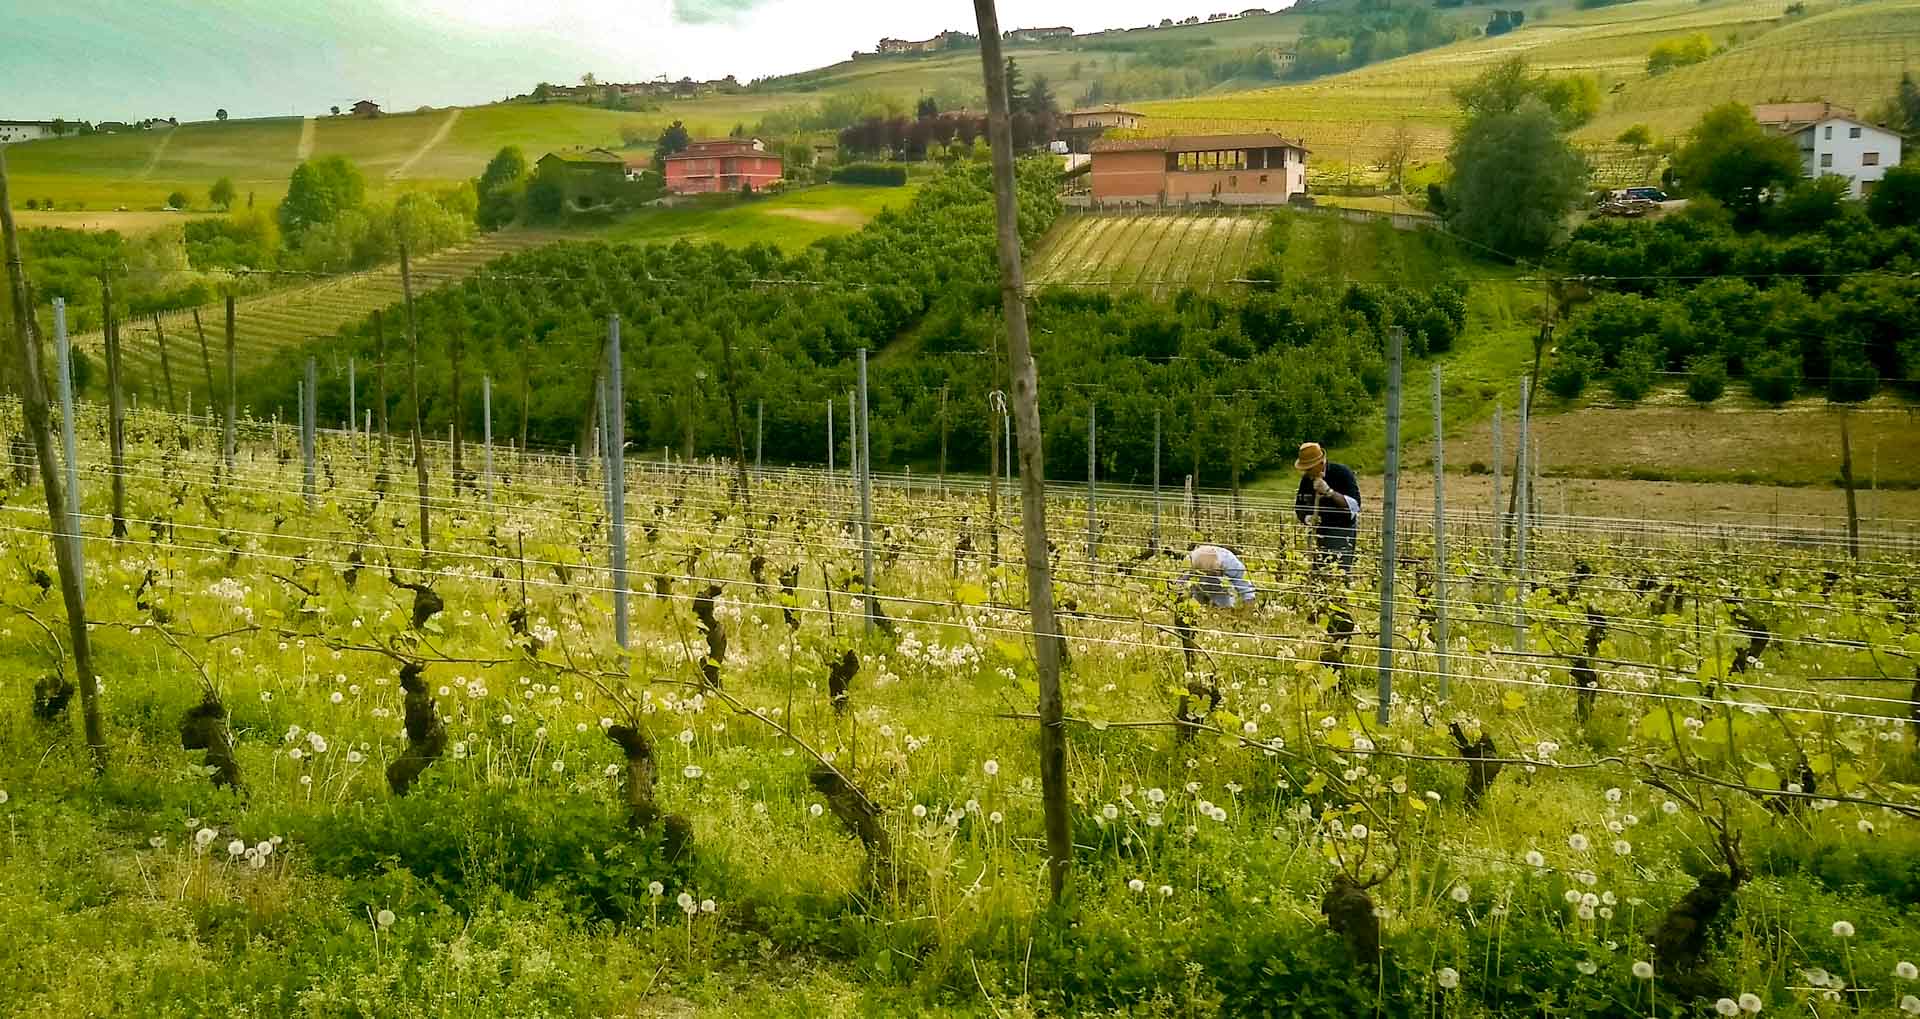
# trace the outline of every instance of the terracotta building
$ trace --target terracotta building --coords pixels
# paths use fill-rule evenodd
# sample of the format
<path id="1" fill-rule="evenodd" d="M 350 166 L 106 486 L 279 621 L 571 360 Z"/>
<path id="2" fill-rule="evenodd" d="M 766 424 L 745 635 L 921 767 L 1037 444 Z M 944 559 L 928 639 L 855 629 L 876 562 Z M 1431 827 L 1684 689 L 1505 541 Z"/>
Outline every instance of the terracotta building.
<path id="1" fill-rule="evenodd" d="M 738 191 L 747 185 L 757 192 L 780 180 L 783 174 L 782 156 L 767 151 L 764 142 L 759 139 L 727 139 L 692 142 L 685 151 L 664 158 L 667 189 L 672 193 L 687 194 Z"/>
<path id="2" fill-rule="evenodd" d="M 1232 204 L 1284 204 L 1297 194 L 1305 194 L 1307 150 L 1302 142 L 1270 134 L 1185 136 L 1097 141 L 1092 146 L 1092 195 L 1096 202 L 1169 205 L 1205 202 Z"/>

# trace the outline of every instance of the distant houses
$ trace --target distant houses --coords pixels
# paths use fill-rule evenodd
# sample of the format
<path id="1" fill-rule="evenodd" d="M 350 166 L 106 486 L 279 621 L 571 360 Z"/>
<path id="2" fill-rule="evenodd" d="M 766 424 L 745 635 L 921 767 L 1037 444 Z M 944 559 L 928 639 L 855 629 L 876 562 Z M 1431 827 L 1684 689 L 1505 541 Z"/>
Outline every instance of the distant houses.
<path id="1" fill-rule="evenodd" d="M 1092 144 L 1110 129 L 1125 130 L 1139 129 L 1146 119 L 1144 114 L 1109 104 L 1101 107 L 1075 109 L 1062 115 L 1057 127 L 1057 135 L 1071 153 L 1085 154 L 1090 152 Z"/>
<path id="2" fill-rule="evenodd" d="M 6 120 L 0 120 L 0 145 L 37 140 L 56 136 L 53 121 Z"/>
<path id="3" fill-rule="evenodd" d="M 368 119 L 376 118 L 382 115 L 382 111 L 380 105 L 370 100 L 363 99 L 354 103 L 350 109 L 350 115 L 357 118 Z"/>
<path id="4" fill-rule="evenodd" d="M 757 138 L 729 138 L 692 142 L 685 151 L 663 157 L 667 190 L 675 194 L 694 194 L 736 192 L 746 188 L 761 191 L 782 179 L 784 167 L 781 155 L 768 151 L 764 142 Z"/>
<path id="5" fill-rule="evenodd" d="M 964 32 L 948 30 L 926 40 L 913 41 L 890 38 L 882 38 L 875 47 L 878 54 L 932 53 L 977 44 L 978 37 Z"/>
<path id="6" fill-rule="evenodd" d="M 1074 35 L 1074 30 L 1066 25 L 1042 28 L 1026 28 L 1010 30 L 1002 33 L 1003 40 L 1008 43 L 1026 43 L 1041 42 L 1053 39 L 1070 38 Z"/>
<path id="7" fill-rule="evenodd" d="M 723 78 L 699 81 L 686 76 L 677 81 L 661 80 L 629 83 L 601 82 L 564 85 L 542 82 L 531 92 L 510 97 L 510 101 L 559 102 L 594 104 L 618 101 L 661 99 L 691 99 L 706 95 L 733 94 L 743 90 L 736 76 L 728 75 Z"/>
<path id="8" fill-rule="evenodd" d="M 1284 204 L 1306 190 L 1306 164 L 1309 153 L 1302 140 L 1291 140 L 1272 134 L 1179 136 L 1133 139 L 1102 139 L 1092 146 L 1092 198 L 1098 203 L 1172 205 L 1210 202 L 1251 205 Z"/>
<path id="9" fill-rule="evenodd" d="M 1851 110 L 1822 101 L 1754 105 L 1752 112 L 1758 122 L 1796 140 L 1800 152 L 1805 177 L 1839 176 L 1848 180 L 1851 197 L 1862 198 L 1884 177 L 1886 168 L 1902 161 L 1902 136 L 1856 116 Z"/>

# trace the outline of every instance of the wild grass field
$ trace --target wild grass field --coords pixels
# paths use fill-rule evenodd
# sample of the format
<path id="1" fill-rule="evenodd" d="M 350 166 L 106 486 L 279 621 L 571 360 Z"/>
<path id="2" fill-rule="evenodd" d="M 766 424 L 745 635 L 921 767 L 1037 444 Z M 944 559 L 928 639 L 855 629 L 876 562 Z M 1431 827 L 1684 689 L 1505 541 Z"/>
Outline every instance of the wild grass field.
<path id="1" fill-rule="evenodd" d="M 671 243 L 683 239 L 693 243 L 715 242 L 733 245 L 767 243 L 792 251 L 822 238 L 854 232 L 886 208 L 905 209 L 917 186 L 889 187 L 829 184 L 802 188 L 776 196 L 742 200 L 731 196 L 675 208 L 651 208 L 639 210 L 595 233 L 602 239 L 635 242 Z"/>

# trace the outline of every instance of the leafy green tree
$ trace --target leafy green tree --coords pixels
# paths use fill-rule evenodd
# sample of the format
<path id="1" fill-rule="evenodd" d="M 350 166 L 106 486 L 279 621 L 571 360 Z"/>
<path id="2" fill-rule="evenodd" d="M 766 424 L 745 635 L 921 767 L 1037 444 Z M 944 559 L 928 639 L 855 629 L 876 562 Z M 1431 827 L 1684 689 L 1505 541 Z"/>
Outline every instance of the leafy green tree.
<path id="1" fill-rule="evenodd" d="M 1536 99 L 1544 103 L 1567 128 L 1576 127 L 1590 120 L 1599 107 L 1599 82 L 1590 76 L 1578 75 L 1557 80 L 1534 72 L 1524 56 L 1515 55 L 1490 68 L 1471 81 L 1454 89 L 1454 97 L 1469 119 L 1484 115 L 1516 112 L 1528 99 Z"/>
<path id="2" fill-rule="evenodd" d="M 1540 99 L 1529 97 L 1511 112 L 1488 106 L 1487 112 L 1473 113 L 1456 136 L 1448 157 L 1453 171 L 1446 192 L 1449 221 L 1455 230 L 1470 241 L 1512 258 L 1537 257 L 1561 237 L 1569 211 L 1583 198 L 1588 166 L 1566 137 L 1561 123 Z"/>
<path id="3" fill-rule="evenodd" d="M 1879 387 L 1880 377 L 1878 371 L 1866 355 L 1859 337 L 1842 332 L 1828 337 L 1828 370 L 1827 396 L 1830 401 L 1838 403 L 1857 403 L 1871 398 Z"/>
<path id="4" fill-rule="evenodd" d="M 344 157 L 331 156 L 301 163 L 291 175 L 287 194 L 277 211 L 282 232 L 291 247 L 297 247 L 301 235 L 311 227 L 332 222 L 345 212 L 360 207 L 365 199 L 365 180 L 358 168 Z"/>
<path id="5" fill-rule="evenodd" d="M 216 110 L 215 116 L 216 120 L 223 123 L 228 120 L 229 115 L 227 109 L 221 108 Z"/>
<path id="6" fill-rule="evenodd" d="M 191 201 L 190 197 L 183 191 L 176 190 L 167 197 L 167 206 L 172 209 L 184 210 L 190 207 Z"/>
<path id="7" fill-rule="evenodd" d="M 1544 386 L 1554 395 L 1567 400 L 1577 399 L 1583 392 L 1589 380 L 1599 369 L 1599 354 L 1589 341 L 1571 338 L 1557 349 L 1543 377 Z"/>
<path id="8" fill-rule="evenodd" d="M 216 181 L 209 191 L 210 204 L 214 207 L 223 210 L 231 208 L 236 196 L 236 191 L 232 181 L 229 177 L 223 176 Z"/>
<path id="9" fill-rule="evenodd" d="M 473 183 L 476 202 L 476 221 L 483 230 L 495 230 L 509 224 L 516 218 L 528 168 L 528 164 L 520 147 L 508 145 L 504 147 L 492 158 L 479 179 Z"/>
<path id="10" fill-rule="evenodd" d="M 1795 142 L 1760 125 L 1745 105 L 1733 101 L 1711 109 L 1691 130 L 1688 141 L 1672 157 L 1676 180 L 1690 192 L 1712 196 L 1734 213 L 1737 222 L 1753 226 L 1771 193 L 1801 178 L 1802 164 Z"/>
<path id="11" fill-rule="evenodd" d="M 1750 359 L 1747 375 L 1749 388 L 1755 397 L 1775 406 L 1783 405 L 1797 395 L 1803 375 L 1800 359 L 1794 352 L 1782 349 L 1769 349 Z"/>
<path id="12" fill-rule="evenodd" d="M 1858 207 L 1849 201 L 1851 186 L 1849 181 L 1835 174 L 1795 182 L 1770 210 L 1769 224 L 1774 231 L 1784 234 L 1814 233 L 1850 214 L 1859 215 Z"/>
<path id="13" fill-rule="evenodd" d="M 1540 97 L 1568 129 L 1588 124 L 1598 113 L 1602 101 L 1598 79 L 1591 75 L 1582 74 L 1548 79 L 1541 88 Z"/>
<path id="14" fill-rule="evenodd" d="M 1615 397 L 1629 403 L 1637 402 L 1645 397 L 1652 389 L 1660 369 L 1661 353 L 1658 338 L 1644 335 L 1622 351 L 1609 378 L 1609 386 Z"/>
<path id="15" fill-rule="evenodd" d="M 1616 143 L 1628 146 L 1637 152 L 1650 146 L 1653 142 L 1653 136 L 1650 128 L 1645 124 L 1634 124 L 1615 138 Z"/>
<path id="16" fill-rule="evenodd" d="M 1889 168 L 1868 197 L 1867 213 L 1875 224 L 1887 228 L 1920 226 L 1920 163 L 1909 162 Z"/>
<path id="17" fill-rule="evenodd" d="M 1705 61 L 1714 55 L 1715 47 L 1710 37 L 1703 33 L 1694 33 L 1687 36 L 1662 40 L 1655 44 L 1648 57 L 1647 70 L 1649 74 L 1658 75 L 1673 69 Z"/>
<path id="18" fill-rule="evenodd" d="M 1032 81 L 1024 101 L 1024 110 L 1035 116 L 1050 116 L 1058 113 L 1058 102 L 1052 91 L 1046 75 L 1035 75 Z"/>
<path id="19" fill-rule="evenodd" d="M 691 143 L 690 133 L 681 120 L 675 120 L 667 127 L 662 129 L 656 144 L 654 159 L 656 168 L 664 168 L 664 158 L 687 150 Z"/>
<path id="20" fill-rule="evenodd" d="M 1713 354 L 1701 354 L 1688 361 L 1687 395 L 1693 400 L 1703 405 L 1711 404 L 1723 395 L 1727 381 L 1727 373 L 1724 358 Z"/>

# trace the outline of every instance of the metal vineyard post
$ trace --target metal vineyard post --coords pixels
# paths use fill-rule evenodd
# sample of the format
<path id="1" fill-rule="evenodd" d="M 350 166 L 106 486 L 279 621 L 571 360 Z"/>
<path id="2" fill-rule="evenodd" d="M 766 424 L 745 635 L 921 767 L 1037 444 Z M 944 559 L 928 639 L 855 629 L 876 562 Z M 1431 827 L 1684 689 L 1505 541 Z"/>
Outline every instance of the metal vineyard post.
<path id="1" fill-rule="evenodd" d="M 1385 472 L 1382 502 L 1382 543 L 1380 557 L 1380 606 L 1378 652 L 1378 723 L 1383 726 L 1390 723 L 1393 688 L 1394 624 L 1394 600 L 1397 545 L 1397 497 L 1401 409 L 1403 330 L 1394 327 L 1389 333 L 1388 356 L 1388 380 L 1386 401 Z"/>

